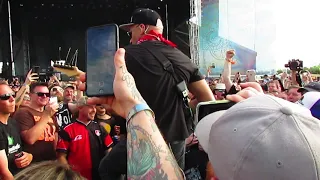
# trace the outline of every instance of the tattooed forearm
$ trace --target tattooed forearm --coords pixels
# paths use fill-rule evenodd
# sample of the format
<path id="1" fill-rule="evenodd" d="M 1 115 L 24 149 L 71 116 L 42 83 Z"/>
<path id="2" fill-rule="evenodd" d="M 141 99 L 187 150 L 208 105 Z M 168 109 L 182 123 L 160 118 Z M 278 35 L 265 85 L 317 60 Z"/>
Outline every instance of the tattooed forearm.
<path id="1" fill-rule="evenodd" d="M 27 90 L 28 89 L 24 86 L 21 86 L 21 88 L 17 93 L 15 99 L 16 106 L 19 106 L 22 102 L 24 96 Z"/>
<path id="2" fill-rule="evenodd" d="M 146 112 L 140 112 L 137 114 L 129 121 L 127 129 L 128 129 L 127 146 L 127 171 L 128 179 L 160 180 L 173 179 L 179 180 L 184 178 L 183 177 L 179 167 L 174 158 L 173 155 L 169 149 L 156 125 L 154 120 L 149 112 L 145 111 Z"/>
<path id="3" fill-rule="evenodd" d="M 142 97 L 138 90 L 137 90 L 134 80 L 131 76 L 133 76 L 125 69 L 127 68 L 123 68 L 123 66 L 120 67 L 122 74 L 122 80 L 126 82 L 127 87 L 129 88 L 134 99 L 139 100 L 141 102 L 145 102 L 145 101 Z"/>

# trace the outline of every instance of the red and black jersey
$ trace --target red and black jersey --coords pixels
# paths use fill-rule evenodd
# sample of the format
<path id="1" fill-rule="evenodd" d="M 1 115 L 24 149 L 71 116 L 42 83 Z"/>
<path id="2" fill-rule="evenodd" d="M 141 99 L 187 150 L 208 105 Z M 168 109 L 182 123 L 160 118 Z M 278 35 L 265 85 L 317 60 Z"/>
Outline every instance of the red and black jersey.
<path id="1" fill-rule="evenodd" d="M 104 128 L 97 123 L 92 121 L 87 125 L 77 120 L 73 123 L 72 123 L 59 132 L 59 140 L 57 146 L 57 152 L 66 153 L 68 162 L 74 170 L 80 173 L 81 175 L 89 180 L 94 179 L 100 179 L 99 176 L 98 169 L 100 161 L 104 156 L 107 149 L 111 147 L 113 143 L 112 139 L 108 133 L 104 129 Z"/>

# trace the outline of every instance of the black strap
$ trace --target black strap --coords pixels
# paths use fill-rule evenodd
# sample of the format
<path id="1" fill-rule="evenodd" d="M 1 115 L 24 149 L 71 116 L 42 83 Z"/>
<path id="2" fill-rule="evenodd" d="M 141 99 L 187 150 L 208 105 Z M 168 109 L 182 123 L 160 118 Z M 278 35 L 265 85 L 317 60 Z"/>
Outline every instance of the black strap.
<path id="1" fill-rule="evenodd" d="M 164 54 L 157 50 L 154 51 L 150 50 L 150 46 L 152 46 L 152 44 L 148 43 L 141 43 L 140 45 L 154 56 L 161 64 L 164 70 L 168 72 L 172 75 L 174 79 L 176 84 L 180 83 L 179 82 L 179 81 L 174 71 L 174 70 L 173 66 L 171 62 Z"/>

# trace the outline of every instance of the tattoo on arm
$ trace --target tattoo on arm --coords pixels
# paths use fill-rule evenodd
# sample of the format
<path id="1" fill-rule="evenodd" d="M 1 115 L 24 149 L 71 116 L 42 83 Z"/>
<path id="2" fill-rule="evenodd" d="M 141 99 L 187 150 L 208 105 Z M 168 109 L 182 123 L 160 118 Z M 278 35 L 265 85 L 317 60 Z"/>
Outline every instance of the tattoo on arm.
<path id="1" fill-rule="evenodd" d="M 128 125 L 127 152 L 127 168 L 128 179 L 145 179 L 149 180 L 153 179 L 157 180 L 176 179 L 183 179 L 182 174 L 178 165 L 173 155 L 164 141 L 156 125 L 151 113 L 147 111 L 145 111 L 147 118 L 146 120 L 150 122 L 140 123 L 135 123 L 135 118 L 139 118 L 140 116 L 135 115 Z M 136 119 L 139 121 L 140 119 Z"/>
<path id="2" fill-rule="evenodd" d="M 16 99 L 15 97 L 15 103 L 16 101 L 17 105 L 20 105 L 21 101 L 24 96 L 26 92 L 27 88 L 23 87 L 21 88 L 24 88 L 21 94 L 17 95 Z"/>
<path id="3" fill-rule="evenodd" d="M 145 102 L 145 100 L 144 100 L 139 92 L 136 87 L 134 80 L 133 76 L 132 78 L 131 76 L 126 69 L 121 66 L 120 68 L 123 75 L 122 76 L 122 80 L 126 82 L 127 87 L 129 88 L 134 99 L 139 100 L 141 102 Z"/>

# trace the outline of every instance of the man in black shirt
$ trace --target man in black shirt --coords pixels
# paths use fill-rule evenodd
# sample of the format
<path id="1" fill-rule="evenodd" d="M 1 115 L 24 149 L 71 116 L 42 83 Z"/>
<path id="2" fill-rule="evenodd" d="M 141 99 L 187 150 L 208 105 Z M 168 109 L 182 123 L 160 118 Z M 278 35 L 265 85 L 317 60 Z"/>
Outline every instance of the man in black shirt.
<path id="1" fill-rule="evenodd" d="M 181 96 L 176 89 L 176 85 L 184 80 L 189 90 L 196 98 L 198 102 L 214 100 L 214 97 L 208 85 L 203 78 L 199 71 L 197 66 L 190 61 L 190 58 L 177 49 L 175 44 L 162 37 L 163 27 L 160 15 L 156 11 L 149 9 L 138 9 L 134 11 L 129 24 L 121 25 L 120 28 L 127 31 L 131 38 L 130 42 L 133 43 L 126 47 L 126 62 L 128 70 L 134 77 L 138 90 L 154 112 L 156 117 L 156 122 L 165 139 L 171 148 L 182 170 L 184 166 L 185 140 L 190 134 L 191 130 L 190 123 L 185 116 L 184 109 L 184 103 Z M 174 73 L 172 74 L 165 69 L 160 61 L 168 61 L 172 64 Z M 156 58 L 151 52 L 156 51 L 161 54 L 163 59 Z"/>
<path id="2" fill-rule="evenodd" d="M 9 118 L 10 114 L 14 113 L 15 109 L 15 102 L 14 93 L 10 87 L 6 84 L 0 82 L 0 179 L 5 180 L 13 180 L 13 175 L 18 172 L 18 168 L 23 168 L 27 166 L 31 163 L 32 159 L 32 155 L 28 153 L 22 151 L 22 145 L 19 132 L 17 129 L 16 121 Z"/>
<path id="3" fill-rule="evenodd" d="M 56 120 L 59 127 L 59 131 L 61 130 L 68 125 L 74 122 L 74 118 L 71 116 L 77 112 L 77 107 L 75 103 L 74 102 L 74 96 L 75 87 L 72 85 L 67 85 L 64 90 L 60 87 L 58 86 L 54 86 L 51 90 L 51 92 L 53 96 L 57 96 L 59 98 L 57 99 L 62 98 L 62 102 L 59 102 L 59 106 L 58 111 L 55 115 Z"/>

